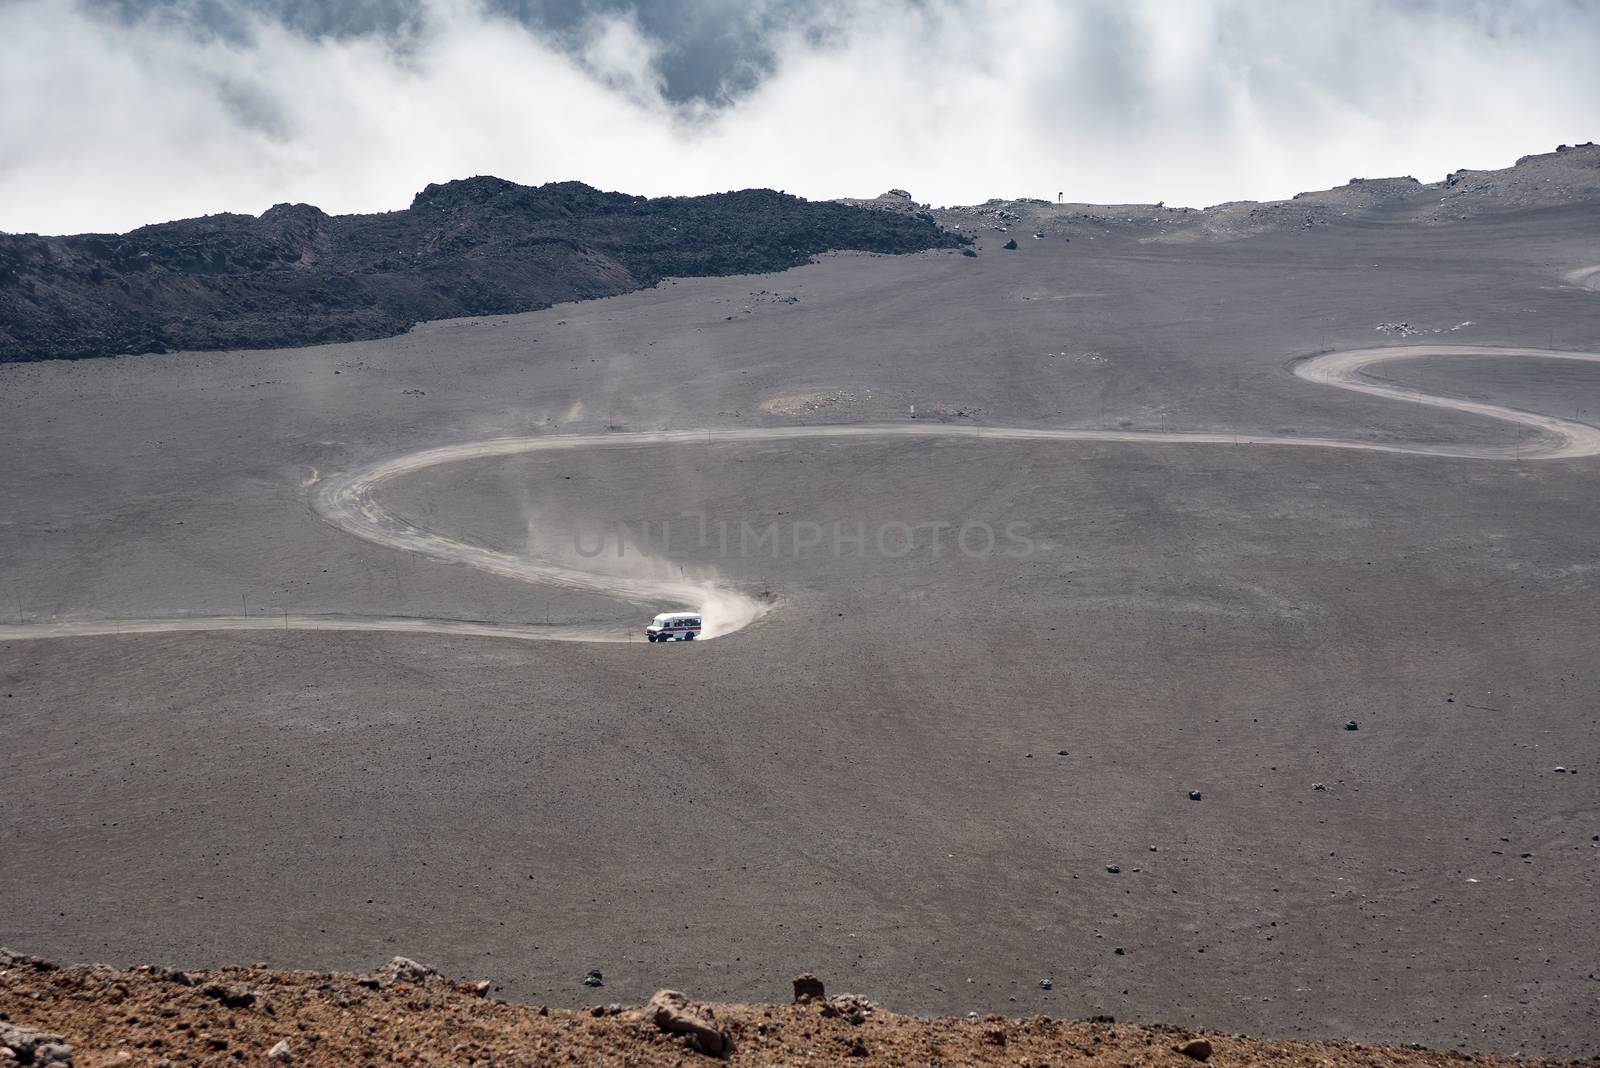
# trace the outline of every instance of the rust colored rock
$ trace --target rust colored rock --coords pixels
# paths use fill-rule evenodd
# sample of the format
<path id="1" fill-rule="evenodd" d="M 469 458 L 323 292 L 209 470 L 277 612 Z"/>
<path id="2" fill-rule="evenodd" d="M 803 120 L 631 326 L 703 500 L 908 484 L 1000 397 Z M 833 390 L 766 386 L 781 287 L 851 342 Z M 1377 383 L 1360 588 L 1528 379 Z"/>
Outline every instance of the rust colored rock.
<path id="1" fill-rule="evenodd" d="M 730 1034 L 716 1022 L 710 1009 L 697 1005 L 681 992 L 661 989 L 653 995 L 646 1007 L 645 1014 L 658 1029 L 670 1033 L 687 1035 L 697 1050 L 708 1055 L 720 1057 L 731 1051 L 732 1043 Z"/>
<path id="2" fill-rule="evenodd" d="M 793 978 L 794 1002 L 799 1003 L 815 1000 L 822 1000 L 826 998 L 824 984 L 816 975 L 807 972 Z"/>
<path id="3" fill-rule="evenodd" d="M 1208 1061 L 1213 1051 L 1211 1043 L 1206 1038 L 1193 1038 L 1174 1047 L 1174 1051 L 1197 1061 Z"/>

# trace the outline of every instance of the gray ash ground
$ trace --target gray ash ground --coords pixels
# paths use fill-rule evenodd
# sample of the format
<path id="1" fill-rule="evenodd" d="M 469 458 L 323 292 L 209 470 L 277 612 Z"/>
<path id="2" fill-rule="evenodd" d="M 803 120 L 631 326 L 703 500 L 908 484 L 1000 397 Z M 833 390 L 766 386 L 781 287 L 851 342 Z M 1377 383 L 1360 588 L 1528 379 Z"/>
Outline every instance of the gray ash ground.
<path id="1" fill-rule="evenodd" d="M 460 539 L 511 547 L 560 536 L 572 520 L 665 519 L 692 510 L 732 522 L 1026 522 L 1044 547 L 1024 559 L 840 553 L 685 555 L 777 604 L 757 626 L 712 644 L 586 646 L 398 635 L 221 633 L 0 644 L 0 942 L 64 961 L 234 963 L 355 970 L 404 951 L 455 975 L 494 976 L 512 998 L 568 1006 L 642 1002 L 663 985 L 716 1001 L 769 1000 L 772 977 L 810 969 L 905 1012 L 1118 1017 L 1186 1027 L 1571 1057 L 1600 1044 L 1597 733 L 1600 464 L 1444 460 L 1280 448 L 882 441 L 586 452 L 438 468 L 385 489 L 385 505 Z M 1388 342 L 1374 325 L 1401 322 L 1448 343 L 1595 349 L 1600 296 L 1565 279 L 1600 262 L 1600 210 L 1581 202 L 1441 221 L 1383 221 L 1171 242 L 1144 225 L 1025 240 L 1016 252 L 837 255 L 779 275 L 687 281 L 545 312 L 434 323 L 389 340 L 293 349 L 14 365 L 0 369 L 0 610 L 6 621 L 129 615 L 314 612 L 582 623 L 646 620 L 652 611 L 579 592 L 525 588 L 355 541 L 316 519 L 305 499 L 315 478 L 428 445 L 538 432 L 907 420 L 912 409 L 1000 425 L 1230 429 L 1403 441 L 1516 442 L 1505 425 L 1309 386 L 1288 371 L 1297 356 Z M 1381 372 L 1403 383 L 1593 421 L 1600 409 L 1596 368 L 1439 357 Z"/>

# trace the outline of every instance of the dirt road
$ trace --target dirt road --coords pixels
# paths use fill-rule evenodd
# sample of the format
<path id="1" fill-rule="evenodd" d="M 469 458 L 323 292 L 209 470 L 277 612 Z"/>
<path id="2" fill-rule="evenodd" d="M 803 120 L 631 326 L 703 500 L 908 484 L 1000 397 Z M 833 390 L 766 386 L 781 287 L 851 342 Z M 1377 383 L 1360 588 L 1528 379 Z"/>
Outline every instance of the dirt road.
<path id="1" fill-rule="evenodd" d="M 1441 356 L 1600 363 L 1600 354 L 1531 348 L 1418 345 L 1331 352 L 1294 363 L 1293 374 L 1309 382 L 1383 398 L 1484 417 L 1524 428 L 1530 436 L 1510 446 L 1383 443 L 1368 440 L 1276 434 L 1064 429 L 926 423 L 725 428 L 501 438 L 465 443 L 409 453 L 310 484 L 314 509 L 329 523 L 363 540 L 521 582 L 598 593 L 643 605 L 692 604 L 705 615 L 707 640 L 743 629 L 769 611 L 769 604 L 707 576 L 690 575 L 660 560 L 653 575 L 590 570 L 473 545 L 420 528 L 389 513 L 378 500 L 378 490 L 392 480 L 428 468 L 467 461 L 553 451 L 840 439 L 951 439 L 1064 443 L 1077 442 L 1322 448 L 1415 456 L 1498 461 L 1561 460 L 1600 456 L 1600 429 L 1583 422 L 1371 380 L 1362 372 L 1379 364 Z M 636 632 L 612 627 L 549 627 L 413 617 L 342 617 L 286 613 L 274 617 L 212 616 L 160 619 L 117 619 L 0 626 L 0 640 L 193 631 L 278 630 L 383 631 L 554 641 L 622 642 L 639 639 Z"/>

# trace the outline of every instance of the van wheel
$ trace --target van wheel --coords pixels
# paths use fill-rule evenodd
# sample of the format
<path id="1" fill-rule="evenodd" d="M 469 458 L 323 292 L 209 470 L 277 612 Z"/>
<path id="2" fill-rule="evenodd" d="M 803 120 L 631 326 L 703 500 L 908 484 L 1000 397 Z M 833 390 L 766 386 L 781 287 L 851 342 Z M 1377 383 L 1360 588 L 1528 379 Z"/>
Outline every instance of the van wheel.
<path id="1" fill-rule="evenodd" d="M 695 636 L 692 632 L 685 635 L 683 640 L 690 641 L 695 640 Z"/>

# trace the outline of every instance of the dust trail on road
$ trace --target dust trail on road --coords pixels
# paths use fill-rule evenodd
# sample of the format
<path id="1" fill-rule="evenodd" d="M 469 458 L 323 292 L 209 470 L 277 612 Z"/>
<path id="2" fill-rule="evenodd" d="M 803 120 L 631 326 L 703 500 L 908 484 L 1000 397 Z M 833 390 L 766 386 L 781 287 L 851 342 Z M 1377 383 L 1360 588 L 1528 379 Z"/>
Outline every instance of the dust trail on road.
<path id="1" fill-rule="evenodd" d="M 720 581 L 714 572 L 671 578 L 583 569 L 464 543 L 413 525 L 383 509 L 376 492 L 390 480 L 434 466 L 498 457 L 573 450 L 846 439 L 941 438 L 1045 443 L 1088 442 L 1133 444 L 1316 448 L 1424 457 L 1501 461 L 1561 460 L 1600 456 L 1600 428 L 1558 417 L 1430 393 L 1362 376 L 1364 371 L 1379 364 L 1436 356 L 1561 360 L 1600 363 L 1600 354 L 1524 348 L 1415 345 L 1327 353 L 1293 363 L 1292 372 L 1305 381 L 1378 397 L 1479 416 L 1526 428 L 1532 434 L 1513 445 L 1412 444 L 1275 434 L 1036 428 L 934 424 L 822 425 L 604 433 L 492 439 L 428 449 L 392 458 L 322 481 L 312 488 L 312 506 L 325 521 L 365 541 L 527 583 L 595 592 L 642 605 L 697 608 L 706 616 L 706 638 L 733 633 L 758 620 L 769 605 Z M 413 618 L 312 617 L 288 615 L 262 619 L 239 617 L 70 622 L 0 627 L 0 640 L 119 633 L 149 633 L 186 630 L 260 630 L 283 629 L 370 630 L 486 636 L 534 640 L 637 641 L 634 629 L 556 628 Z"/>
<path id="2" fill-rule="evenodd" d="M 1600 266 L 1592 266 L 1571 271 L 1565 276 L 1565 280 L 1580 287 L 1592 290 L 1600 291 Z"/>

